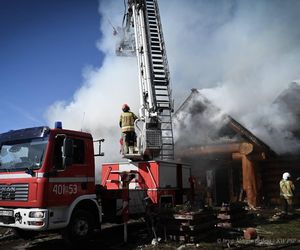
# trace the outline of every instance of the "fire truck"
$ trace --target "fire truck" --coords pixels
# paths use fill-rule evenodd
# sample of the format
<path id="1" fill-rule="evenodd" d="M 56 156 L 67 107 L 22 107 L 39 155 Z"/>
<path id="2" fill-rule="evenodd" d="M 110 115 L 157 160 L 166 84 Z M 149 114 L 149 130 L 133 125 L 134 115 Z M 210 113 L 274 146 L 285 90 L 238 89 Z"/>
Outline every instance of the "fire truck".
<path id="1" fill-rule="evenodd" d="M 90 235 L 93 229 L 100 226 L 102 213 L 101 208 L 101 203 L 95 192 L 94 157 L 93 140 L 91 134 L 75 131 L 65 130 L 58 124 L 53 130 L 48 127 L 37 127 L 10 131 L 0 135 L 1 150 L 0 163 L 0 226 L 15 228 L 21 237 L 31 236 L 34 231 L 62 229 L 66 240 L 75 241 Z"/>
<path id="2" fill-rule="evenodd" d="M 30 237 L 34 232 L 54 230 L 60 230 L 67 241 L 75 243 L 91 235 L 94 229 L 100 228 L 102 219 L 102 207 L 101 200 L 106 201 L 103 207 L 104 215 L 117 215 L 117 211 L 122 207 L 122 180 L 124 173 L 133 175 L 129 186 L 132 212 L 141 213 L 144 208 L 139 207 L 143 198 L 150 197 L 154 204 L 160 205 L 163 203 L 174 204 L 182 202 L 183 190 L 188 188 L 189 167 L 164 161 L 144 161 L 102 164 L 102 185 L 96 185 L 95 178 L 94 143 L 91 134 L 77 131 L 67 130 L 58 125 L 54 128 L 44 127 L 37 127 L 10 131 L 0 135 L 1 152 L 0 157 L 0 227 L 15 228 L 21 237 Z"/>
<path id="3" fill-rule="evenodd" d="M 130 48 L 135 50 L 137 57 L 139 73 L 140 98 L 141 102 L 140 118 L 136 124 L 136 130 L 138 134 L 137 150 L 131 154 L 124 154 L 126 162 L 108 163 L 102 165 L 102 185 L 95 185 L 95 168 L 94 141 L 91 134 L 79 131 L 74 131 L 63 128 L 61 123 L 57 122 L 53 129 L 46 126 L 15 130 L 0 134 L 0 226 L 13 228 L 23 237 L 31 236 L 34 232 L 54 230 L 60 230 L 67 241 L 75 243 L 87 238 L 96 228 L 100 228 L 102 220 L 102 214 L 116 215 L 120 209 L 125 179 L 127 179 L 127 187 L 130 191 L 132 205 L 136 204 L 144 198 L 150 198 L 155 205 L 160 206 L 167 203 L 172 205 L 183 202 L 184 190 L 189 188 L 188 179 L 190 175 L 190 169 L 174 161 L 174 151 L 172 125 L 171 120 L 172 104 L 169 83 L 169 73 L 158 7 L 156 0 L 128 0 L 128 9 L 125 20 L 124 32 L 129 40 L 124 37 L 118 49 L 120 55 Z M 101 145 L 102 140 L 98 140 L 99 146 L 97 156 L 102 156 Z M 134 28 L 133 37 L 129 34 Z M 135 38 L 133 45 L 131 38 Z M 136 208 L 137 213 L 142 211 Z"/>

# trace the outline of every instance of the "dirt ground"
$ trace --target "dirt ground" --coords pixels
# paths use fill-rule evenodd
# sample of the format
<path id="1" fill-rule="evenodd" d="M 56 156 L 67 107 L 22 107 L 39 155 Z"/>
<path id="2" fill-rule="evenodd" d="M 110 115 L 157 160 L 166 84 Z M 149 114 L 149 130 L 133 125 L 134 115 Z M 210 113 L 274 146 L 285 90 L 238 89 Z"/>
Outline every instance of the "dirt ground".
<path id="1" fill-rule="evenodd" d="M 133 221 L 129 224 L 128 231 L 128 240 L 127 244 L 123 244 L 123 225 L 104 224 L 102 231 L 95 234 L 94 238 L 81 247 L 75 249 L 112 249 L 116 250 L 123 249 L 135 249 L 133 250 L 143 249 L 147 250 L 154 249 L 176 249 L 180 250 L 187 249 L 210 249 L 208 250 L 222 249 L 300 249 L 300 210 L 295 211 L 295 214 L 284 216 L 276 209 L 262 209 L 249 212 L 246 219 L 240 221 L 239 226 L 225 229 L 215 228 L 204 233 L 202 240 L 194 243 L 169 241 L 165 241 L 163 236 L 159 235 L 162 239 L 156 245 L 152 234 L 143 221 Z M 27 241 L 15 237 L 10 230 L 1 228 L 0 231 L 0 249 L 26 249 L 34 250 L 41 249 L 45 250 L 50 249 L 61 250 L 66 248 L 59 234 L 42 234 L 35 238 Z M 257 235 L 256 239 L 246 240 L 244 237 L 244 230 L 250 227 L 255 228 Z"/>

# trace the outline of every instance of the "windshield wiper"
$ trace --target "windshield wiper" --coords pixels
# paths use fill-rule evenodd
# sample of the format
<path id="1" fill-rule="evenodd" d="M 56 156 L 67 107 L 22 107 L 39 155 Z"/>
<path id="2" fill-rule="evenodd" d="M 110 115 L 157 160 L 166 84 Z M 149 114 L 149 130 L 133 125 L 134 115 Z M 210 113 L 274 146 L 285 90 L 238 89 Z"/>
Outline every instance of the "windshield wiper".
<path id="1" fill-rule="evenodd" d="M 26 174 L 30 174 L 33 178 L 35 175 L 35 173 L 32 168 L 27 168 L 25 171 Z"/>
<path id="2" fill-rule="evenodd" d="M 35 176 L 35 172 L 33 170 L 34 164 L 32 164 L 32 165 L 28 167 L 25 169 L 25 173 L 30 174 L 33 178 Z"/>

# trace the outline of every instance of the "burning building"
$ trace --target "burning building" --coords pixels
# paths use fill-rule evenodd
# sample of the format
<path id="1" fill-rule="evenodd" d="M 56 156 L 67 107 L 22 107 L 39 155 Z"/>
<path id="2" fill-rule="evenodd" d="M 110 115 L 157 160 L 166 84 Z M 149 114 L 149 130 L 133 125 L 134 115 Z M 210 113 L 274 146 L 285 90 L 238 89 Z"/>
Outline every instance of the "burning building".
<path id="1" fill-rule="evenodd" d="M 176 155 L 183 161 L 191 162 L 193 166 L 192 171 L 199 184 L 205 186 L 214 204 L 219 205 L 226 202 L 246 201 L 252 207 L 256 207 L 262 205 L 278 205 L 280 201 L 278 184 L 281 178 L 282 173 L 288 171 L 295 177 L 300 176 L 300 154 L 298 148 L 294 146 L 294 151 L 281 153 L 276 152 L 272 148 L 242 125 L 235 119 L 214 105 L 198 90 L 193 88 L 190 95 L 173 115 L 176 134 Z M 295 111 L 295 116 L 299 121 L 300 115 L 300 86 L 296 83 L 294 83 L 275 100 L 274 105 L 278 105 L 283 113 L 286 109 Z M 289 135 L 293 134 L 293 138 L 299 136 L 300 127 L 295 124 L 291 125 Z M 296 196 L 296 200 L 299 204 L 299 192 Z M 264 129 L 272 130 L 271 126 Z"/>

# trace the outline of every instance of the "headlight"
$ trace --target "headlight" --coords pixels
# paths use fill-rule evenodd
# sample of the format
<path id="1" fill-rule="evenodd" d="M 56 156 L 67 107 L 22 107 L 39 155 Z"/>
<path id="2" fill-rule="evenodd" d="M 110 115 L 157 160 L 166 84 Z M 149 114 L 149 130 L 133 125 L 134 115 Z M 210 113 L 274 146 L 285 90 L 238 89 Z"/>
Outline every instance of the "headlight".
<path id="1" fill-rule="evenodd" d="M 45 213 L 41 211 L 33 211 L 29 213 L 29 217 L 32 218 L 44 218 Z"/>

